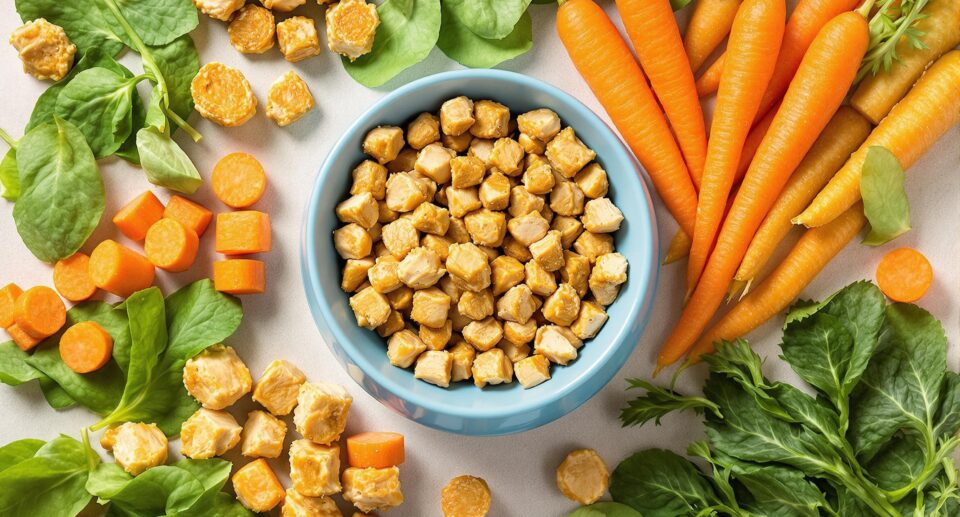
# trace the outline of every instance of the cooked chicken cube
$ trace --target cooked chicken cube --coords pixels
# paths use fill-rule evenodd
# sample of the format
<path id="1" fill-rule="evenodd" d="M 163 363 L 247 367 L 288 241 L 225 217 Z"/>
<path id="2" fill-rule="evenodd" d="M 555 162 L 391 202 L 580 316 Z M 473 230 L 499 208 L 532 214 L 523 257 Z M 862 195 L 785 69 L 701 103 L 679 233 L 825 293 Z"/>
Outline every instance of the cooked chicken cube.
<path id="1" fill-rule="evenodd" d="M 523 182 L 525 187 L 530 193 L 540 195 L 549 193 L 554 188 L 556 181 L 551 167 L 548 164 L 544 163 L 531 168 L 529 166 L 523 174 Z"/>
<path id="2" fill-rule="evenodd" d="M 506 255 L 502 255 L 493 260 L 491 264 L 493 295 L 497 296 L 505 292 L 512 287 L 522 282 L 525 277 L 525 273 L 523 264 L 515 258 Z"/>
<path id="3" fill-rule="evenodd" d="M 564 250 L 564 266 L 560 271 L 562 281 L 572 286 L 581 298 L 586 296 L 589 289 L 590 261 L 586 258 L 576 253 Z"/>
<path id="4" fill-rule="evenodd" d="M 414 377 L 429 383 L 445 388 L 449 386 L 451 380 L 453 359 L 449 352 L 428 350 L 421 354 L 416 361 L 414 373 Z"/>
<path id="5" fill-rule="evenodd" d="M 505 255 L 515 259 L 520 262 L 525 263 L 533 259 L 528 247 L 515 239 L 512 235 L 507 235 L 504 240 L 502 247 L 502 249 Z"/>
<path id="6" fill-rule="evenodd" d="M 512 185 L 509 179 L 502 172 L 494 171 L 489 174 L 483 181 L 479 189 L 479 197 L 482 204 L 487 210 L 505 210 L 510 202 L 510 192 Z"/>
<path id="7" fill-rule="evenodd" d="M 302 439 L 291 442 L 289 454 L 290 466 L 290 476 L 294 490 L 303 495 L 311 497 L 327 496 L 339 493 L 341 489 L 339 477 L 340 467 L 340 448 L 338 444 L 324 445 L 317 444 L 307 439 Z"/>
<path id="8" fill-rule="evenodd" d="M 378 223 L 387 224 L 394 221 L 398 219 L 400 214 L 393 210 L 388 207 L 385 201 L 378 201 Z M 385 193 L 385 186 L 384 191 Z"/>
<path id="9" fill-rule="evenodd" d="M 365 328 L 374 329 L 386 322 L 390 314 L 391 309 L 388 301 L 386 297 L 371 286 L 362 290 L 350 297 L 349 304 L 353 311 L 358 325 Z"/>
<path id="10" fill-rule="evenodd" d="M 493 211 L 483 208 L 468 213 L 464 218 L 464 222 L 473 242 L 479 245 L 495 247 L 501 245 L 507 229 L 506 217 L 503 212 Z"/>
<path id="11" fill-rule="evenodd" d="M 368 271 L 373 267 L 375 263 L 373 258 L 368 257 L 361 259 L 351 259 L 347 260 L 343 270 L 341 284 L 341 289 L 346 292 L 354 292 L 367 278 Z"/>
<path id="12" fill-rule="evenodd" d="M 588 449 L 571 451 L 556 470 L 556 479 L 558 488 L 564 496 L 582 505 L 589 505 L 598 500 L 607 490 L 609 483 L 608 469 L 603 461 L 595 451 Z"/>
<path id="13" fill-rule="evenodd" d="M 298 396 L 298 405 L 294 411 L 294 423 L 298 432 L 305 438 L 319 444 L 327 445 L 338 440 L 345 427 L 348 414 L 352 402 L 352 398 L 342 386 L 322 382 L 320 383 L 304 383 L 301 387 Z"/>
<path id="14" fill-rule="evenodd" d="M 525 284 L 520 284 L 509 289 L 497 302 L 497 317 L 505 321 L 510 321 L 522 324 L 526 323 L 532 316 L 536 309 L 536 303 L 534 299 L 533 293 L 529 286 Z"/>
<path id="15" fill-rule="evenodd" d="M 466 132 L 460 135 L 451 135 L 445 133 L 441 135 L 441 142 L 446 147 L 460 153 L 466 152 L 473 138 L 474 137 L 468 133 L 470 132 Z"/>
<path id="16" fill-rule="evenodd" d="M 518 142 L 510 138 L 501 138 L 495 141 L 490 158 L 491 165 L 495 167 L 505 174 L 513 176 L 519 174 L 522 170 L 524 151 Z"/>
<path id="17" fill-rule="evenodd" d="M 492 317 L 479 321 L 473 321 L 463 328 L 462 333 L 465 340 L 480 351 L 486 351 L 494 347 L 503 338 L 503 331 L 500 322 Z"/>
<path id="18" fill-rule="evenodd" d="M 202 408 L 197 411 L 182 424 L 180 436 L 181 444 L 181 453 L 188 458 L 197 459 L 207 459 L 225 454 L 239 443 L 242 429 L 233 416 L 225 411 L 211 410 Z"/>
<path id="19" fill-rule="evenodd" d="M 441 183 L 446 183 L 450 181 L 451 177 L 451 159 L 456 156 L 455 151 L 448 149 L 439 143 L 431 143 L 421 150 L 415 163 L 415 170 L 434 181 Z"/>
<path id="20" fill-rule="evenodd" d="M 509 204 L 509 213 L 514 218 L 523 216 L 531 212 L 540 212 L 545 205 L 545 200 L 543 196 L 533 194 L 523 186 L 516 186 L 511 189 Z"/>
<path id="21" fill-rule="evenodd" d="M 583 225 L 577 218 L 568 216 L 555 216 L 551 224 L 551 229 L 559 232 L 561 236 L 561 243 L 564 249 L 568 249 L 572 246 L 583 230 Z"/>
<path id="22" fill-rule="evenodd" d="M 470 131 L 475 137 L 485 139 L 494 139 L 506 137 L 509 133 L 510 111 L 507 107 L 499 103 L 489 100 L 479 100 L 474 105 L 474 111 L 475 123 L 470 127 Z"/>
<path id="23" fill-rule="evenodd" d="M 296 405 L 300 387 L 306 379 L 302 371 L 287 361 L 281 360 L 275 360 L 270 363 L 255 385 L 253 392 L 253 400 L 261 404 L 274 415 L 284 416 L 290 413 Z"/>
<path id="24" fill-rule="evenodd" d="M 457 243 L 461 244 L 468 243 L 471 241 L 470 235 L 462 218 L 451 217 L 450 226 L 445 236 L 453 243 Z"/>
<path id="25" fill-rule="evenodd" d="M 366 229 L 370 228 L 377 223 L 379 212 L 377 201 L 370 192 L 364 192 L 352 196 L 336 206 L 336 213 L 341 222 L 348 223 L 356 223 Z"/>
<path id="26" fill-rule="evenodd" d="M 448 319 L 442 326 L 436 328 L 423 325 L 419 326 L 419 336 L 426 346 L 428 350 L 444 350 L 452 337 L 453 328 L 452 327 L 452 321 Z"/>
<path id="27" fill-rule="evenodd" d="M 243 506 L 254 512 L 268 512 L 282 502 L 285 495 L 285 491 L 268 463 L 261 458 L 245 465 L 235 472 L 231 479 L 237 498 Z"/>
<path id="28" fill-rule="evenodd" d="M 534 340 L 538 325 L 534 319 L 530 319 L 525 323 L 521 324 L 516 322 L 506 321 L 503 323 L 504 333 L 504 339 L 516 344 L 526 344 Z"/>
<path id="29" fill-rule="evenodd" d="M 367 513 L 379 510 L 386 510 L 401 505 L 403 501 L 398 468 L 394 467 L 378 469 L 374 468 L 351 468 L 346 469 L 342 475 L 344 499 L 351 503 L 363 512 Z"/>
<path id="30" fill-rule="evenodd" d="M 450 220 L 450 214 L 448 210 L 440 207 L 432 203 L 426 202 L 418 206 L 413 212 L 412 218 L 414 227 L 419 231 L 440 236 L 444 235 L 449 228 Z"/>
<path id="31" fill-rule="evenodd" d="M 599 256 L 593 269 L 590 277 L 591 283 L 596 282 L 606 282 L 618 285 L 626 282 L 628 264 L 626 258 L 620 253 L 613 252 Z"/>
<path id="32" fill-rule="evenodd" d="M 515 375 L 518 381 L 526 390 L 542 383 L 551 378 L 550 371 L 550 362 L 544 355 L 537 354 L 521 360 L 514 364 Z"/>
<path id="33" fill-rule="evenodd" d="M 462 218 L 471 211 L 479 209 L 482 205 L 478 195 L 478 188 L 472 187 L 462 189 L 450 187 L 445 190 L 448 205 L 451 215 L 456 218 Z"/>
<path id="34" fill-rule="evenodd" d="M 249 371 L 232 347 L 221 345 L 213 345 L 186 362 L 183 373 L 183 382 L 188 392 L 204 407 L 211 409 L 222 409 L 231 405 L 251 391 L 252 380 Z"/>
<path id="35" fill-rule="evenodd" d="M 606 172 L 598 163 L 591 163 L 580 171 L 575 177 L 574 180 L 587 198 L 594 199 L 600 198 L 606 196 L 609 188 L 609 184 Z"/>
<path id="36" fill-rule="evenodd" d="M 473 320 L 482 320 L 494 314 L 494 297 L 490 289 L 485 289 L 479 292 L 465 291 L 460 297 L 458 303 L 458 309 L 461 314 Z"/>
<path id="37" fill-rule="evenodd" d="M 404 147 L 399 151 L 394 159 L 387 162 L 386 167 L 390 173 L 407 172 L 414 171 L 416 159 L 418 155 L 417 151 L 409 147 Z M 401 131 L 400 145 L 403 145 L 402 133 Z"/>
<path id="38" fill-rule="evenodd" d="M 438 282 L 438 286 L 451 298 L 451 302 L 455 304 L 458 303 L 463 291 L 460 287 L 458 287 L 450 275 L 446 275 Z"/>
<path id="39" fill-rule="evenodd" d="M 470 323 L 474 321 L 460 313 L 457 305 L 452 305 L 449 316 L 452 326 L 452 330 L 455 332 L 462 332 L 463 328 Z"/>
<path id="40" fill-rule="evenodd" d="M 128 422 L 106 430 L 100 442 L 103 448 L 113 453 L 116 463 L 126 472 L 135 476 L 150 468 L 163 464 L 166 460 L 168 452 L 168 440 L 162 431 L 154 424 L 148 424 L 140 422 Z"/>
<path id="41" fill-rule="evenodd" d="M 267 117 L 274 121 L 281 127 L 289 125 L 301 118 L 315 107 L 315 100 L 305 81 L 292 71 L 288 71 L 273 83 L 268 91 L 266 113 Z M 256 7 L 251 5 L 247 7 Z"/>
<path id="42" fill-rule="evenodd" d="M 334 500 L 327 496 L 315 497 L 310 497 L 303 495 L 291 488 L 287 489 L 282 508 L 281 517 L 343 517 Z"/>
<path id="43" fill-rule="evenodd" d="M 194 0 L 194 5 L 203 13 L 212 18 L 222 21 L 229 21 L 234 13 L 244 5 L 243 0 Z"/>
<path id="44" fill-rule="evenodd" d="M 557 214 L 563 216 L 576 216 L 584 213 L 584 195 L 576 183 L 569 181 L 560 181 L 555 185 L 550 194 L 550 208 Z"/>
<path id="45" fill-rule="evenodd" d="M 547 144 L 545 154 L 552 167 L 565 178 L 572 178 L 586 165 L 595 159 L 596 153 L 581 142 L 571 127 L 567 127 L 561 131 Z"/>
<path id="46" fill-rule="evenodd" d="M 70 40 L 62 27 L 51 23 L 42 17 L 25 24 L 14 31 L 10 38 L 10 43 L 18 52 L 25 72 L 41 80 L 48 80 L 59 81 L 66 76 L 73 64 L 77 48 Z"/>
<path id="47" fill-rule="evenodd" d="M 603 198 L 594 199 L 586 203 L 584 216 L 582 218 L 583 225 L 589 231 L 595 233 L 610 233 L 619 229 L 624 218 L 622 213 L 608 198 L 602 197 Z"/>
<path id="48" fill-rule="evenodd" d="M 504 353 L 511 362 L 516 363 L 519 361 L 524 359 L 530 355 L 531 351 L 529 344 L 517 344 L 505 339 L 496 346 L 505 352 Z"/>
<path id="49" fill-rule="evenodd" d="M 303 16 L 293 16 L 277 24 L 276 31 L 281 52 L 286 60 L 290 62 L 297 62 L 313 56 L 319 55 L 321 51 L 317 30 L 313 19 Z"/>
<path id="50" fill-rule="evenodd" d="M 204 117 L 224 127 L 234 127 L 244 124 L 256 114 L 257 100 L 249 83 L 241 71 L 218 62 L 212 62 L 204 65 L 196 75 L 191 82 L 191 93 L 197 111 Z"/>
<path id="51" fill-rule="evenodd" d="M 406 286 L 403 286 L 398 289 L 387 294 L 388 300 L 392 308 L 396 311 L 406 311 L 412 308 L 412 298 L 414 290 Z"/>
<path id="52" fill-rule="evenodd" d="M 380 23 L 376 5 L 362 0 L 342 0 L 328 9 L 326 13 L 326 29 L 328 44 L 330 50 L 346 57 L 352 61 L 372 51 L 377 28 Z"/>
<path id="53" fill-rule="evenodd" d="M 378 292 L 382 294 L 387 294 L 399 288 L 403 285 L 398 275 L 400 261 L 390 255 L 376 258 L 376 263 L 368 272 L 368 277 L 371 287 Z"/>
<path id="54" fill-rule="evenodd" d="M 571 331 L 580 339 L 589 339 L 595 337 L 607 320 L 608 316 L 602 306 L 596 303 L 588 301 L 581 302 L 580 312 L 577 319 L 570 327 Z"/>
<path id="55" fill-rule="evenodd" d="M 413 296 L 413 307 L 411 315 L 411 319 L 422 325 L 437 328 L 442 327 L 447 320 L 448 314 L 450 307 L 450 298 L 442 291 L 434 286 L 430 288 L 416 291 Z"/>
<path id="56" fill-rule="evenodd" d="M 473 291 L 480 291 L 489 287 L 491 280 L 491 273 L 488 256 L 473 243 L 451 244 L 446 262 L 446 269 L 461 289 Z"/>
<path id="57" fill-rule="evenodd" d="M 401 282 L 414 289 L 425 289 L 436 284 L 446 271 L 441 266 L 442 262 L 436 252 L 428 248 L 418 247 L 413 250 L 400 262 L 397 272 Z"/>
<path id="58" fill-rule="evenodd" d="M 468 343 L 463 340 L 459 341 L 449 349 L 452 361 L 451 374 L 451 382 L 457 382 L 471 378 L 472 374 L 472 368 L 476 355 L 476 349 Z"/>
<path id="59" fill-rule="evenodd" d="M 520 132 L 542 142 L 549 142 L 561 131 L 561 122 L 559 116 L 551 110 L 545 108 L 541 108 L 524 113 L 517 117 L 518 128 Z"/>
<path id="60" fill-rule="evenodd" d="M 481 245 L 477 247 L 486 254 L 489 262 L 500 256 L 498 249 L 490 246 L 485 246 Z"/>
<path id="61" fill-rule="evenodd" d="M 556 290 L 557 285 L 555 276 L 550 272 L 546 271 L 540 263 L 532 259 L 525 264 L 525 284 L 536 294 L 542 296 L 548 296 Z"/>
<path id="62" fill-rule="evenodd" d="M 376 328 L 377 333 L 382 337 L 388 337 L 405 328 L 405 322 L 402 314 L 394 309 L 391 313 L 386 322 Z"/>
<path id="63" fill-rule="evenodd" d="M 411 330 L 406 329 L 393 334 L 388 341 L 387 357 L 392 365 L 402 368 L 407 368 L 412 365 L 418 356 L 427 349 L 426 344 Z"/>
<path id="64" fill-rule="evenodd" d="M 550 208 L 549 204 L 545 204 L 543 208 L 539 212 L 542 217 L 550 223 L 551 223 L 556 216 L 555 212 Z"/>
<path id="65" fill-rule="evenodd" d="M 483 179 L 485 172 L 485 165 L 480 159 L 473 156 L 460 156 L 450 159 L 451 177 L 451 184 L 453 188 L 462 189 L 474 186 L 479 185 Z"/>
<path id="66" fill-rule="evenodd" d="M 585 230 L 575 241 L 573 247 L 577 253 L 589 259 L 591 263 L 595 262 L 599 256 L 610 253 L 614 251 L 613 237 L 608 234 L 596 234 Z"/>
<path id="67" fill-rule="evenodd" d="M 533 211 L 521 216 L 510 219 L 506 226 L 514 239 L 525 246 L 529 246 L 534 243 L 541 240 L 547 235 L 549 228 L 549 223 L 541 216 L 539 212 Z"/>
<path id="68" fill-rule="evenodd" d="M 570 326 L 578 317 L 580 310 L 580 297 L 576 289 L 571 285 L 567 283 L 563 283 L 558 286 L 556 291 L 545 300 L 541 310 L 545 319 L 557 325 L 564 327 Z"/>
<path id="69" fill-rule="evenodd" d="M 501 349 L 497 348 L 493 348 L 477 355 L 472 366 L 472 374 L 475 386 L 482 388 L 488 385 L 493 385 L 512 382 L 513 372 L 513 364 Z"/>
<path id="70" fill-rule="evenodd" d="M 419 235 L 412 221 L 406 218 L 401 218 L 382 227 L 382 241 L 391 254 L 400 259 L 406 257 L 409 252 L 418 247 L 419 243 Z"/>
<path id="71" fill-rule="evenodd" d="M 264 7 L 273 11 L 282 12 L 289 12 L 300 6 L 305 4 L 307 0 L 261 0 Z"/>
<path id="72" fill-rule="evenodd" d="M 385 164 L 396 159 L 400 151 L 404 145 L 404 137 L 402 128 L 391 126 L 380 126 L 368 132 L 363 142 L 363 151 L 367 154 L 375 159 L 381 164 Z"/>
<path id="73" fill-rule="evenodd" d="M 425 184 L 420 181 L 409 172 L 391 174 L 386 183 L 386 198 L 387 207 L 398 212 L 409 212 L 413 210 L 423 203 L 430 200 L 429 190 L 425 188 Z"/>
<path id="74" fill-rule="evenodd" d="M 351 195 L 357 195 L 368 191 L 376 200 L 383 201 L 386 191 L 387 171 L 386 167 L 370 160 L 365 160 L 352 171 L 353 181 L 350 192 Z"/>
<path id="75" fill-rule="evenodd" d="M 531 154 L 542 155 L 546 149 L 546 143 L 521 132 L 517 140 L 526 153 Z"/>
<path id="76" fill-rule="evenodd" d="M 287 430 L 286 423 L 264 411 L 256 410 L 248 413 L 247 419 L 243 427 L 241 449 L 243 455 L 249 457 L 258 457 L 275 458 L 279 457 L 282 451 L 284 439 Z"/>
<path id="77" fill-rule="evenodd" d="M 468 156 L 474 157 L 480 160 L 484 163 L 485 168 L 490 168 L 492 165 L 490 161 L 494 143 L 494 140 L 478 138 L 474 138 L 471 142 L 467 152 Z"/>
<path id="78" fill-rule="evenodd" d="M 553 231 L 548 231 L 544 237 L 529 245 L 529 248 L 534 260 L 538 263 L 548 272 L 553 272 L 562 268 L 564 263 L 563 250 L 559 232 Z"/>
<path id="79" fill-rule="evenodd" d="M 422 149 L 428 145 L 439 141 L 440 137 L 440 122 L 437 116 L 430 113 L 424 112 L 419 115 L 408 125 L 406 134 L 407 142 L 412 148 L 418 150 Z"/>
<path id="80" fill-rule="evenodd" d="M 432 250 L 437 254 L 441 261 L 445 261 L 449 252 L 449 247 L 453 242 L 447 237 L 440 235 L 426 234 L 421 239 L 421 246 Z M 449 217 L 447 220 L 447 228 L 449 231 Z"/>
<path id="81" fill-rule="evenodd" d="M 468 131 L 475 121 L 474 114 L 474 105 L 473 101 L 463 95 L 446 101 L 442 105 L 440 111 L 440 120 L 443 133 L 449 135 L 458 136 L 463 134 Z"/>
<path id="82" fill-rule="evenodd" d="M 546 325 L 537 329 L 534 345 L 535 352 L 548 358 L 551 362 L 562 365 L 566 365 L 577 357 L 577 349 L 574 344 L 565 333 L 561 332 L 560 327 L 552 325 Z"/>
<path id="83" fill-rule="evenodd" d="M 355 223 L 350 223 L 333 232 L 335 248 L 341 257 L 345 259 L 359 259 L 367 257 L 372 252 L 373 240 L 369 233 L 361 226 Z"/>

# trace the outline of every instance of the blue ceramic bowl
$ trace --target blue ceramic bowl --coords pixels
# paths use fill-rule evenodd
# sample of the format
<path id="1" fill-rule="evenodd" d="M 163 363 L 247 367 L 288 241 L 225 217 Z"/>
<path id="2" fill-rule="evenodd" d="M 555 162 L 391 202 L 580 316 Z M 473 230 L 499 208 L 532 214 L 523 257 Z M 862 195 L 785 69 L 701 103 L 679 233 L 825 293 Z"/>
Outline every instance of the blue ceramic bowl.
<path id="1" fill-rule="evenodd" d="M 649 315 L 659 272 L 657 229 L 650 197 L 636 161 L 606 124 L 580 102 L 556 88 L 526 76 L 497 70 L 463 70 L 425 77 L 393 91 L 361 116 L 334 146 L 316 178 L 305 216 L 302 240 L 301 267 L 309 305 L 321 335 L 352 378 L 381 403 L 416 422 L 442 430 L 471 435 L 502 435 L 532 429 L 561 417 L 587 401 L 614 377 L 636 346 Z M 616 302 L 608 308 L 609 320 L 596 338 L 587 341 L 578 358 L 567 367 L 553 366 L 551 380 L 526 391 L 517 382 L 480 389 L 465 381 L 444 389 L 413 378 L 413 371 L 394 367 L 387 360 L 385 341 L 374 332 L 358 327 L 348 303 L 348 296 L 339 287 L 342 261 L 334 249 L 331 233 L 339 226 L 333 207 L 348 195 L 352 170 L 364 157 L 360 147 L 366 132 L 379 125 L 405 125 L 421 111 L 436 112 L 444 100 L 462 95 L 475 99 L 492 99 L 507 105 L 514 114 L 545 106 L 557 112 L 565 125 L 571 125 L 582 140 L 595 151 L 610 180 L 610 197 L 625 215 L 625 222 L 615 236 L 617 250 L 629 260 L 629 278 Z"/>

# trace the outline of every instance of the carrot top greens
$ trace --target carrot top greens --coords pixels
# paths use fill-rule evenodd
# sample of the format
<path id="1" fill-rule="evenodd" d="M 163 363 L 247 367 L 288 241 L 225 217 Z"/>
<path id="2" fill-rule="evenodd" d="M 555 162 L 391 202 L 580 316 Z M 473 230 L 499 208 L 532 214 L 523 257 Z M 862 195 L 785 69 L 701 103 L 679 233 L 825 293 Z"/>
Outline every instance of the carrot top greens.
<path id="1" fill-rule="evenodd" d="M 923 16 L 923 11 L 930 0 L 868 0 L 857 10 L 869 20 L 871 38 L 870 47 L 857 75 L 857 82 L 867 76 L 889 71 L 894 62 L 900 59 L 897 49 L 900 40 L 904 38 L 909 46 L 920 49 L 927 47 L 922 40 L 924 34 L 914 26 Z"/>

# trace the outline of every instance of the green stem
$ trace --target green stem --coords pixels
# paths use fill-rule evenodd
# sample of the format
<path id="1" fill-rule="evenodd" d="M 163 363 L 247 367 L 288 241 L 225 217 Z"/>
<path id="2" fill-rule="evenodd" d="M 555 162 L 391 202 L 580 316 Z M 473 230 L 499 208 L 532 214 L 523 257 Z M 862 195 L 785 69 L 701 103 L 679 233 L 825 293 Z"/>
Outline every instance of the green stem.
<path id="1" fill-rule="evenodd" d="M 882 491 L 870 483 L 858 478 L 842 467 L 836 469 L 835 475 L 842 484 L 844 486 L 860 500 L 874 511 L 878 515 L 886 517 L 902 517 L 902 514 L 887 500 Z"/>
<path id="2" fill-rule="evenodd" d="M 100 462 L 100 458 L 92 448 L 90 444 L 87 428 L 81 428 L 81 437 L 84 448 L 88 466 L 88 470 L 92 472 Z"/>
<path id="3" fill-rule="evenodd" d="M 189 135 L 194 142 L 198 142 L 202 139 L 202 135 L 187 122 L 171 109 L 164 107 L 163 110 L 166 116 Z"/>
<path id="4" fill-rule="evenodd" d="M 6 131 L 0 128 L 0 138 L 8 144 L 11 148 L 16 149 L 18 146 L 18 141 L 13 139 Z"/>
<path id="5" fill-rule="evenodd" d="M 856 11 L 860 14 L 865 18 L 869 20 L 869 15 L 872 9 L 875 4 L 875 0 L 868 0 Z"/>
<path id="6" fill-rule="evenodd" d="M 960 437 L 954 436 L 943 444 L 940 448 L 928 453 L 928 456 L 922 471 L 910 484 L 895 490 L 889 491 L 884 491 L 885 497 L 892 501 L 896 502 L 904 498 L 911 492 L 924 486 L 934 477 L 940 472 L 943 467 L 943 460 L 950 456 L 960 443 Z"/>

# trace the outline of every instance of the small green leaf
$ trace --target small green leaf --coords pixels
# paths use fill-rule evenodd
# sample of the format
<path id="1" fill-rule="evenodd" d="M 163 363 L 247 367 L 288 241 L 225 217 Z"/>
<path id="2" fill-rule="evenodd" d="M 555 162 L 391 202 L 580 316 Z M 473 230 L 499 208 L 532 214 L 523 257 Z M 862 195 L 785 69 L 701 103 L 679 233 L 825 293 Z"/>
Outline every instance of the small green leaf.
<path id="1" fill-rule="evenodd" d="M 96 67 L 81 72 L 63 88 L 57 100 L 56 113 L 76 126 L 84 135 L 91 149 L 97 158 L 109 156 L 116 152 L 131 133 L 132 127 L 132 97 L 135 92 L 136 80 L 127 78 L 108 69 Z"/>
<path id="2" fill-rule="evenodd" d="M 192 194 L 202 185 L 202 178 L 189 157 L 169 135 L 162 133 L 153 125 L 139 130 L 137 134 L 137 147 L 144 172 L 150 182 L 156 185 L 183 193 Z"/>
<path id="3" fill-rule="evenodd" d="M 611 476 L 610 492 L 615 501 L 632 507 L 646 517 L 672 517 L 680 515 L 694 515 L 698 512 L 715 504 L 717 496 L 710 483 L 694 464 L 673 452 L 661 449 L 649 449 L 634 454 L 619 464 Z"/>
<path id="4" fill-rule="evenodd" d="M 692 410 L 699 414 L 708 410 L 720 416 L 720 408 L 709 400 L 702 397 L 684 396 L 674 391 L 659 387 L 641 379 L 626 379 L 630 385 L 628 389 L 638 388 L 646 390 L 646 394 L 629 401 L 627 406 L 621 410 L 620 418 L 623 426 L 643 425 L 652 420 L 659 426 L 662 417 L 675 411 Z"/>
<path id="5" fill-rule="evenodd" d="M 16 149 L 11 147 L 0 162 L 0 183 L 3 187 L 2 197 L 10 201 L 16 201 L 20 193 L 20 185 L 18 168 L 16 156 Z"/>
<path id="6" fill-rule="evenodd" d="M 734 477 L 748 490 L 752 497 L 750 506 L 761 511 L 757 514 L 781 517 L 817 517 L 821 515 L 819 509 L 827 506 L 826 500 L 818 487 L 805 478 L 804 474 L 800 471 L 779 466 L 750 464 L 737 462 L 733 464 Z"/>
<path id="7" fill-rule="evenodd" d="M 6 444 L 0 448 L 0 472 L 34 456 L 37 451 L 46 443 L 41 440 L 35 439 L 23 439 Z"/>
<path id="8" fill-rule="evenodd" d="M 532 23 L 530 15 L 525 11 L 511 32 L 499 39 L 486 39 L 474 33 L 457 18 L 450 13 L 451 9 L 447 3 L 443 3 L 443 21 L 437 46 L 449 57 L 468 67 L 481 68 L 488 68 L 493 67 L 507 60 L 512 59 L 527 52 L 533 46 L 532 31 Z"/>
<path id="9" fill-rule="evenodd" d="M 843 392 L 843 382 L 850 364 L 854 344 L 853 339 L 839 318 L 819 311 L 810 317 L 790 325 L 784 335 L 782 345 L 783 357 L 799 376 L 835 401 L 845 398 Z"/>
<path id="10" fill-rule="evenodd" d="M 0 515 L 12 517 L 31 517 L 35 516 L 54 517 L 74 517 L 87 505 L 91 498 L 84 488 L 88 474 L 88 462 L 83 445 L 71 437 L 61 436 L 41 446 L 33 456 L 7 468 L 0 473 Z"/>
<path id="11" fill-rule="evenodd" d="M 452 19 L 460 26 L 482 39 L 497 40 L 503 39 L 516 32 L 516 28 L 531 2 L 527 0 L 443 0 L 443 5 Z M 448 24 L 446 16 L 443 24 Z"/>
<path id="12" fill-rule="evenodd" d="M 205 279 L 190 284 L 170 295 L 166 300 L 166 313 L 169 338 L 168 353 L 178 358 L 187 360 L 212 345 L 221 343 L 236 331 L 242 321 L 243 313 L 241 302 L 238 298 L 215 290 L 211 280 Z"/>
<path id="13" fill-rule="evenodd" d="M 191 90 L 191 82 L 197 74 L 200 68 L 200 60 L 194 43 L 189 35 L 184 35 L 165 45 L 149 47 L 152 60 L 156 63 L 168 89 L 167 93 L 169 100 L 167 106 L 183 120 L 187 120 L 194 108 L 194 104 Z"/>
<path id="14" fill-rule="evenodd" d="M 905 174 L 897 158 L 888 150 L 879 146 L 871 146 L 868 151 L 863 166 L 860 184 L 861 195 L 863 199 L 864 213 L 870 224 L 870 230 L 863 244 L 877 246 L 886 243 L 911 229 L 909 203 L 904 188 Z"/>

